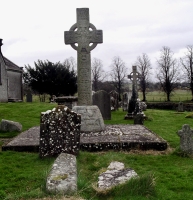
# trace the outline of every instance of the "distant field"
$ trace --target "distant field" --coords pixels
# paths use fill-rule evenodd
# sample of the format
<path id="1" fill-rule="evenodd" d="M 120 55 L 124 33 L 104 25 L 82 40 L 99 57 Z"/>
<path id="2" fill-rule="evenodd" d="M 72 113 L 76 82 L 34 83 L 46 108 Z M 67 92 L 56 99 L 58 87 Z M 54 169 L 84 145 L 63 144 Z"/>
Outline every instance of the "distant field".
<path id="1" fill-rule="evenodd" d="M 190 101 L 192 99 L 191 92 L 190 90 L 174 90 L 176 91 L 171 94 L 171 101 L 177 102 L 182 101 Z M 150 102 L 158 102 L 162 101 L 160 102 L 166 101 L 167 98 L 166 97 L 165 93 L 160 91 L 154 91 L 152 92 L 147 92 L 146 97 L 147 101 Z M 143 93 L 139 92 L 139 98 L 142 99 L 142 94 Z"/>
<path id="2" fill-rule="evenodd" d="M 190 90 L 175 90 L 171 96 L 171 101 L 177 102 L 182 101 L 190 101 L 192 98 Z M 150 102 L 162 102 L 166 101 L 166 97 L 165 93 L 164 93 L 160 91 L 154 91 L 152 92 L 147 92 L 146 97 L 147 101 Z M 33 95 L 33 102 L 40 102 L 39 97 L 38 95 Z M 49 95 L 46 95 L 45 97 L 45 101 L 48 102 L 49 102 Z M 142 92 L 139 92 L 139 97 L 142 101 Z M 23 101 L 26 102 L 26 98 L 25 95 Z"/>

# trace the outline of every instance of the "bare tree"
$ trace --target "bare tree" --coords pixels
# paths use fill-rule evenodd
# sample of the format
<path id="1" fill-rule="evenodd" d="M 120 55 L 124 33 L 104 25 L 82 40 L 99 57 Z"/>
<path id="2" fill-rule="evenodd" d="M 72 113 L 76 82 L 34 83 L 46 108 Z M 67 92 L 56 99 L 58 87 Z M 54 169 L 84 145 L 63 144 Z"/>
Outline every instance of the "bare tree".
<path id="1" fill-rule="evenodd" d="M 143 53 L 142 56 L 138 56 L 137 59 L 136 64 L 135 64 L 138 68 L 139 73 L 141 74 L 140 83 L 140 88 L 142 92 L 143 96 L 143 97 L 142 101 L 146 101 L 146 91 L 148 83 L 148 80 L 150 73 L 151 68 L 152 70 L 150 60 L 147 54 Z"/>
<path id="2" fill-rule="evenodd" d="M 63 63 L 64 63 L 65 67 L 66 66 L 70 69 L 76 71 L 77 67 L 77 65 L 76 61 L 74 57 L 70 57 L 66 59 L 65 59 Z"/>
<path id="3" fill-rule="evenodd" d="M 184 57 L 179 59 L 181 60 L 180 61 L 182 66 L 185 71 L 185 75 L 188 81 L 189 85 L 192 95 L 192 102 L 193 100 L 193 45 L 188 45 L 187 48 L 187 52 L 186 52 Z"/>
<path id="4" fill-rule="evenodd" d="M 157 75 L 157 79 L 159 80 L 161 87 L 165 93 L 167 98 L 167 101 L 170 101 L 170 96 L 174 89 L 175 89 L 176 85 L 175 83 L 179 81 L 179 67 L 176 59 L 173 58 L 173 53 L 170 49 L 169 47 L 164 46 L 161 50 L 160 54 L 160 58 L 157 60 L 158 68 Z"/>
<path id="5" fill-rule="evenodd" d="M 103 69 L 103 65 L 101 60 L 96 58 L 94 58 L 92 62 L 92 69 L 91 67 L 92 78 L 93 90 L 96 91 L 100 88 L 99 87 L 100 82 L 102 82 L 104 80 L 107 75 Z"/>
<path id="6" fill-rule="evenodd" d="M 124 80 L 127 76 L 127 69 L 125 64 L 119 56 L 117 56 L 113 58 L 111 66 L 111 71 L 110 75 L 112 79 L 112 81 L 119 95 L 119 100 L 121 100 L 121 95 L 123 84 L 124 84 Z"/>

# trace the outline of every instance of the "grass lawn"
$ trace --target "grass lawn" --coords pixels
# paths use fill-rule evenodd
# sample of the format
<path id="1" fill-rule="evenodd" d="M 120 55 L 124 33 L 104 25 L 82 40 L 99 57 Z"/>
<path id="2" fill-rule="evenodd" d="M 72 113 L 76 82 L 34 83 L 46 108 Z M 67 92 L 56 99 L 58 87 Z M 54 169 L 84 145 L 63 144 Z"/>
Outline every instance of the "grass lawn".
<path id="1" fill-rule="evenodd" d="M 144 200 L 148 199 L 163 200 L 178 200 L 193 199 L 193 157 L 182 157 L 179 150 L 179 138 L 175 132 L 181 129 L 183 124 L 189 124 L 193 129 L 193 118 L 184 118 L 189 112 L 185 112 L 180 114 L 170 110 L 157 110 L 149 109 L 144 113 L 148 116 L 148 120 L 144 122 L 144 125 L 167 141 L 172 151 L 162 152 L 157 153 L 153 151 L 142 152 L 138 151 L 132 152 L 114 152 L 112 151 L 96 153 L 85 152 L 81 151 L 77 157 L 78 175 L 78 193 L 74 196 L 86 199 L 101 200 Z M 0 183 L 0 199 L 6 199 L 6 200 L 47 198 L 51 196 L 45 192 L 45 182 L 46 176 L 54 160 L 53 158 L 47 159 L 40 159 L 37 153 L 23 153 L 9 151 L 7 152 L 0 152 L 0 170 L 1 174 Z M 33 126 L 39 125 L 40 119 L 40 113 L 56 106 L 56 104 L 42 103 L 0 103 L 0 119 L 6 119 L 20 122 L 23 126 L 23 130 L 26 130 Z M 138 174 L 140 178 L 129 182 L 123 185 L 116 187 L 110 192 L 103 193 L 97 190 L 95 187 L 97 181 L 98 175 L 104 171 L 112 161 L 119 161 L 124 163 L 126 167 L 134 169 Z M 133 120 L 124 120 L 125 112 L 119 110 L 112 113 L 112 120 L 105 120 L 105 124 L 133 124 Z M 13 137 L 19 133 L 12 134 L 0 132 L 0 140 L 4 137 Z M 0 146 L 4 143 L 0 142 Z M 60 199 L 59 196 L 55 199 Z"/>

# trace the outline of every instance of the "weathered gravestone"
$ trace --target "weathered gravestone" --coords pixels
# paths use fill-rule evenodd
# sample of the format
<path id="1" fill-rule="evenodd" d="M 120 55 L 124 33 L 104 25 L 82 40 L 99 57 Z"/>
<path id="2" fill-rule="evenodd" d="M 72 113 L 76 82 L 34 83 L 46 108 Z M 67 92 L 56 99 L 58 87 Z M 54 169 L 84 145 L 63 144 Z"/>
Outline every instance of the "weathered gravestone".
<path id="1" fill-rule="evenodd" d="M 51 156 L 56 156 L 60 154 L 61 153 L 67 153 L 75 155 L 77 155 L 79 151 L 80 141 L 80 134 L 81 116 L 78 114 L 72 111 L 67 107 L 62 105 L 57 107 L 52 110 L 50 110 L 41 113 L 40 134 L 40 142 L 39 151 L 40 157 Z"/>
<path id="2" fill-rule="evenodd" d="M 110 96 L 106 91 L 102 90 L 100 90 L 93 94 L 93 105 L 97 105 L 99 108 L 101 113 L 104 120 L 110 120 L 111 118 L 111 111 Z"/>
<path id="3" fill-rule="evenodd" d="M 189 125 L 188 124 L 184 124 L 182 127 L 182 130 L 179 130 L 177 133 L 180 138 L 180 149 L 184 152 L 188 154 L 193 154 L 193 130 L 191 130 Z"/>
<path id="4" fill-rule="evenodd" d="M 142 112 L 141 105 L 139 99 L 136 101 L 134 112 L 133 111 L 134 124 L 139 124 L 143 125 L 144 121 L 144 113 Z"/>
<path id="5" fill-rule="evenodd" d="M 184 112 L 183 102 L 179 102 L 177 110 L 179 112 Z"/>
<path id="6" fill-rule="evenodd" d="M 140 106 L 142 111 L 146 111 L 147 107 L 147 104 L 145 102 L 139 101 Z"/>
<path id="7" fill-rule="evenodd" d="M 135 109 L 136 104 L 138 97 L 137 81 L 141 76 L 137 71 L 137 67 L 135 66 L 131 67 L 133 68 L 133 70 L 130 74 L 129 76 L 128 74 L 128 78 L 132 80 L 132 95 L 130 100 L 129 101 L 128 113 L 127 114 L 125 117 L 125 119 L 131 118 L 133 117 L 133 113 Z"/>
<path id="8" fill-rule="evenodd" d="M 122 107 L 123 111 L 128 111 L 129 99 L 129 94 L 130 93 L 127 92 L 123 93 Z"/>
<path id="9" fill-rule="evenodd" d="M 81 126 L 81 132 L 93 131 L 88 128 L 91 124 L 95 123 L 101 123 L 98 127 L 98 131 L 104 130 L 104 123 L 102 119 L 101 121 L 102 115 L 95 115 L 95 120 L 93 114 L 100 112 L 99 108 L 96 106 L 92 106 L 92 95 L 91 72 L 91 57 L 90 53 L 98 44 L 103 42 L 102 30 L 96 30 L 95 26 L 89 22 L 89 8 L 77 8 L 77 22 L 71 27 L 69 31 L 65 31 L 64 36 L 65 34 L 65 44 L 70 44 L 72 48 L 77 51 L 78 63 L 78 106 L 73 106 L 73 110 L 79 113 L 80 110 L 82 117 L 82 123 L 88 123 L 88 126 Z M 91 113 L 92 119 L 89 123 L 88 117 L 89 119 Z M 84 122 L 85 118 L 87 121 Z M 79 107 L 82 106 L 82 108 Z"/>
<path id="10" fill-rule="evenodd" d="M 113 111 L 118 110 L 119 106 L 119 94 L 114 90 L 113 90 L 108 94 L 110 94 L 111 104 L 111 110 Z"/>
<path id="11" fill-rule="evenodd" d="M 100 131 L 105 129 L 105 127 L 103 119 L 100 111 L 98 107 L 94 105 L 95 106 L 74 106 L 72 110 L 77 113 L 81 114 L 81 132 L 86 132 L 84 133 L 93 132 L 100 132 Z"/>
<path id="12" fill-rule="evenodd" d="M 26 98 L 26 102 L 32 102 L 32 93 L 31 92 L 27 92 Z"/>
<path id="13" fill-rule="evenodd" d="M 60 97 L 56 97 L 55 101 L 59 104 L 57 105 L 64 105 L 71 109 L 75 106 L 76 106 L 78 101 L 78 97 L 76 96 L 64 96 Z"/>

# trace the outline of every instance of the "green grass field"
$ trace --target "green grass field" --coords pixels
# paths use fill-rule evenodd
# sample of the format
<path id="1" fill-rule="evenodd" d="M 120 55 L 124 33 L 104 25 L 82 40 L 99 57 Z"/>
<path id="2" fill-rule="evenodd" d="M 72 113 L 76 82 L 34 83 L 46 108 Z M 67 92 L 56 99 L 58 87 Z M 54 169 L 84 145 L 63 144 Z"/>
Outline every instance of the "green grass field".
<path id="1" fill-rule="evenodd" d="M 193 129 L 193 118 L 184 118 L 190 113 L 186 112 L 179 114 L 171 110 L 157 110 L 149 109 L 144 113 L 149 117 L 143 124 L 148 128 L 160 136 L 168 142 L 169 150 L 165 152 L 148 151 L 146 152 L 135 151 L 129 152 L 116 152 L 112 151 L 96 153 L 85 152 L 81 151 L 77 157 L 78 175 L 78 191 L 75 197 L 80 197 L 84 199 L 103 200 L 144 200 L 148 199 L 159 200 L 178 200 L 193 199 L 193 158 L 181 154 L 179 150 L 179 144 L 180 140 L 176 132 L 181 129 L 183 124 L 189 124 Z M 53 158 L 47 159 L 40 159 L 37 153 L 15 152 L 10 151 L 6 152 L 0 151 L 0 170 L 1 174 L 0 183 L 0 199 L 12 200 L 23 199 L 33 199 L 42 198 L 46 199 L 53 197 L 45 192 L 45 182 L 46 176 L 54 160 Z M 40 113 L 53 108 L 57 104 L 41 103 L 0 103 L 0 119 L 6 119 L 20 122 L 23 126 L 23 130 L 27 130 L 31 127 L 39 125 L 40 121 Z M 98 175 L 105 170 L 112 161 L 116 161 L 123 162 L 126 167 L 134 169 L 138 174 L 140 178 L 137 180 L 133 180 L 123 185 L 116 187 L 110 192 L 102 193 L 95 188 Z M 121 109 L 112 113 L 112 120 L 105 120 L 105 124 L 133 124 L 133 120 L 124 120 L 125 113 Z M 0 132 L 0 139 L 6 137 L 13 137 L 13 134 Z M 55 199 L 61 199 L 58 195 Z M 0 141 L 0 145 L 4 144 Z M 14 135 L 19 134 L 14 132 Z"/>
<path id="2" fill-rule="evenodd" d="M 171 101 L 175 102 L 184 101 L 182 102 L 189 101 L 192 99 L 192 98 L 190 90 L 175 90 L 171 95 Z M 147 101 L 150 102 L 162 102 L 166 101 L 166 96 L 164 92 L 158 91 L 155 91 L 151 92 L 147 92 L 146 97 Z M 142 94 L 143 93 L 139 92 L 139 98 L 142 99 Z"/>

